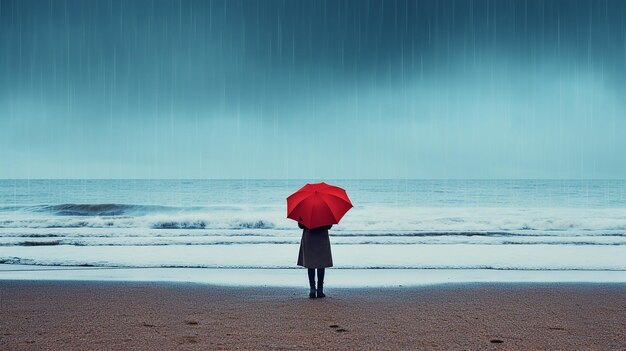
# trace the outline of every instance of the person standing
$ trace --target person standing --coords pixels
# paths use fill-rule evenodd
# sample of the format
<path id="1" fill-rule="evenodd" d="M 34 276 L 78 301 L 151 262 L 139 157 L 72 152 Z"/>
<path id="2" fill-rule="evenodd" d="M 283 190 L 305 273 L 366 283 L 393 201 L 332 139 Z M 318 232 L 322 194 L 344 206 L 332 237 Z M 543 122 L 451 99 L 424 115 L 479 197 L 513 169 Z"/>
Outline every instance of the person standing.
<path id="1" fill-rule="evenodd" d="M 332 227 L 332 225 L 318 227 L 310 229 L 298 222 L 299 228 L 303 229 L 298 258 L 297 265 L 307 268 L 310 289 L 309 298 L 322 298 L 326 296 L 323 291 L 325 269 L 333 266 L 332 256 L 329 235 L 329 231 Z M 315 282 L 315 273 L 317 269 L 317 288 Z"/>

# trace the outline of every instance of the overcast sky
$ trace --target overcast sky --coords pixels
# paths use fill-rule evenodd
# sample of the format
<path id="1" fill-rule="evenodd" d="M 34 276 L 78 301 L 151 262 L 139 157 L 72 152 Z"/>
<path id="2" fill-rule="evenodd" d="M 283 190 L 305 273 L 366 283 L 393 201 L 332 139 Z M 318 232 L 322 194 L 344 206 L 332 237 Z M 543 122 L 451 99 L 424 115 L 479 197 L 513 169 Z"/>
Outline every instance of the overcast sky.
<path id="1" fill-rule="evenodd" d="M 0 0 L 0 178 L 622 178 L 626 178 L 626 1 L 364 1 L 236 1 L 62 1 Z"/>

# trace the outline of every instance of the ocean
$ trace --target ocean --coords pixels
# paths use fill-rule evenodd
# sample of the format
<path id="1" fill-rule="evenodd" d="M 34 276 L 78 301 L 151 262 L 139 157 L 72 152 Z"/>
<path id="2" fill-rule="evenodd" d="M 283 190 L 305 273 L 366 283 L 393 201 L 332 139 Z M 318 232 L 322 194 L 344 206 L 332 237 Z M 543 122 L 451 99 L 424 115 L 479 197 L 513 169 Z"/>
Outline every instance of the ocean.
<path id="1" fill-rule="evenodd" d="M 334 262 L 337 269 L 416 269 L 449 270 L 465 269 L 562 271 L 577 270 L 604 271 L 626 271 L 626 181 L 620 180 L 329 180 L 323 181 L 345 188 L 355 206 L 330 231 Z M 294 221 L 286 218 L 286 197 L 305 184 L 307 180 L 0 180 L 0 264 L 21 265 L 79 267 L 118 267 L 282 269 L 295 268 L 301 232 Z"/>

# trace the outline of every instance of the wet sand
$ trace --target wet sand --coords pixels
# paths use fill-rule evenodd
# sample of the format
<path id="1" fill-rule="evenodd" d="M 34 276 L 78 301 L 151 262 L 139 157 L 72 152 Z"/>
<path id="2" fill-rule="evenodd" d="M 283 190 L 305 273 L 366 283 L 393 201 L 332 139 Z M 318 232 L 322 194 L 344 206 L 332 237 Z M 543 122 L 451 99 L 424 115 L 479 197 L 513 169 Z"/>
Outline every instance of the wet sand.
<path id="1" fill-rule="evenodd" d="M 406 288 L 328 289 L 326 299 L 307 299 L 307 289 L 248 287 L 219 287 L 197 284 L 104 282 L 0 281 L 0 350 L 192 350 L 248 349 L 405 350 L 409 349 L 498 350 L 558 349 L 563 350 L 626 350 L 626 284 L 457 284 Z"/>

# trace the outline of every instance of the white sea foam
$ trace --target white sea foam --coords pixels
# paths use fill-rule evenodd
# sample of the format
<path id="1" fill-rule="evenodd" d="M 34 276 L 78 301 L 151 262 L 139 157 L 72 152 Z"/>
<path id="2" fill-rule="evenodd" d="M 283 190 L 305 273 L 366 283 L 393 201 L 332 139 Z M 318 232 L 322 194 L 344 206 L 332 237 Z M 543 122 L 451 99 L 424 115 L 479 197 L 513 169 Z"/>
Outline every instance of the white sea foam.
<path id="1" fill-rule="evenodd" d="M 341 224 L 335 227 L 334 231 L 375 232 L 429 231 L 458 232 L 534 232 L 541 233 L 565 231 L 569 233 L 576 233 L 592 231 L 610 231 L 626 233 L 626 210 L 621 208 L 584 209 L 578 208 L 446 208 L 357 206 L 344 217 Z M 0 212 L 0 228 L 10 229 L 23 228 L 134 228 L 157 229 L 263 229 L 294 230 L 295 226 L 294 222 L 287 219 L 283 207 L 269 209 L 264 205 L 262 210 L 251 207 L 235 207 L 229 210 L 216 211 L 209 207 L 203 209 L 197 207 L 191 212 L 187 209 L 175 210 L 171 208 L 164 212 L 149 213 L 138 215 L 123 214 L 118 216 L 99 215 L 89 216 L 72 216 L 35 212 Z"/>

